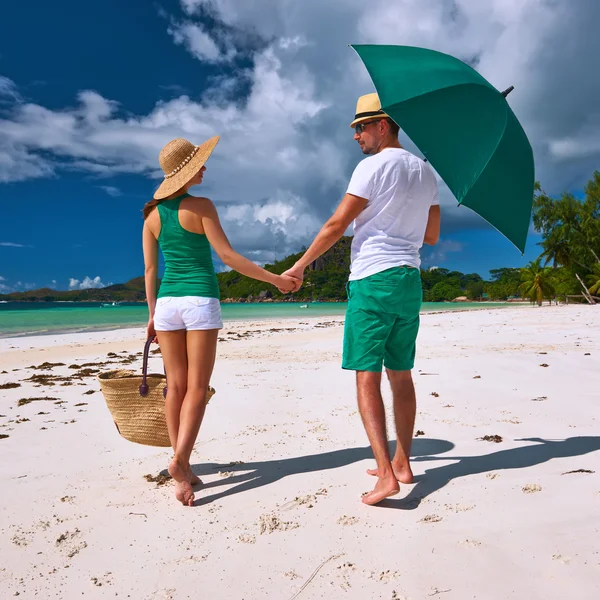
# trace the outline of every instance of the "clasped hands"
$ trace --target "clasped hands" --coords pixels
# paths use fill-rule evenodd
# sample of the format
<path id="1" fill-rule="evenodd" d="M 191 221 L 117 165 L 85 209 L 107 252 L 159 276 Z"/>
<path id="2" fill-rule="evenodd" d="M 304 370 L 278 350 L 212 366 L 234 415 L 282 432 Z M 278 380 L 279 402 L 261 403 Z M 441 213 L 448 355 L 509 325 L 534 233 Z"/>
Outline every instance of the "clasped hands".
<path id="1" fill-rule="evenodd" d="M 280 285 L 277 285 L 278 290 L 282 293 L 298 292 L 303 282 L 304 274 L 304 268 L 295 265 L 295 266 L 282 273 L 280 277 Z"/>

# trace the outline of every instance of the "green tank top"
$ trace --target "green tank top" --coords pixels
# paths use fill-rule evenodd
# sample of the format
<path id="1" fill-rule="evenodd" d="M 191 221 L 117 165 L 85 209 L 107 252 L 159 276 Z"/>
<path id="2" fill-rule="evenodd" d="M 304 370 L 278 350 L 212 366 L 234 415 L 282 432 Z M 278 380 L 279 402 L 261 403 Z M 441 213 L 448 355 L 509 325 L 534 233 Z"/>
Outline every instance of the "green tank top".
<path id="1" fill-rule="evenodd" d="M 179 208 L 182 200 L 190 194 L 185 194 L 176 198 L 158 203 L 158 209 L 161 222 L 161 228 L 158 240 L 165 262 L 165 269 L 157 297 L 171 297 L 194 296 L 220 298 L 220 293 L 212 258 L 210 245 L 205 234 L 198 234 L 185 230 L 179 223 Z"/>

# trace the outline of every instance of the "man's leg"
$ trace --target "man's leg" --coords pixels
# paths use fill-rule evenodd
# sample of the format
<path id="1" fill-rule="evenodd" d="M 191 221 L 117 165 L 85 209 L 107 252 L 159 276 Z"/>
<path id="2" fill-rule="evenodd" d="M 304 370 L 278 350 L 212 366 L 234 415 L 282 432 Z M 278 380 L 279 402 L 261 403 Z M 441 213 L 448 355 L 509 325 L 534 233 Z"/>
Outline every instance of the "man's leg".
<path id="1" fill-rule="evenodd" d="M 381 372 L 357 371 L 357 391 L 359 411 L 372 448 L 378 469 L 378 480 L 374 489 L 363 497 L 363 503 L 371 505 L 376 504 L 388 497 L 397 494 L 399 490 L 398 482 L 392 468 L 389 454 L 386 424 L 385 411 L 381 394 Z"/>
<path id="2" fill-rule="evenodd" d="M 392 466 L 397 479 L 402 483 L 413 483 L 413 474 L 409 462 L 414 429 L 416 410 L 416 398 L 411 371 L 394 371 L 386 368 L 393 395 L 394 414 L 397 438 L 396 452 L 392 461 Z"/>
<path id="3" fill-rule="evenodd" d="M 397 439 L 397 445 L 395 455 L 392 461 L 394 472 L 400 483 L 411 483 L 414 479 L 409 463 L 416 409 L 415 392 L 411 374 L 416 354 L 416 343 L 419 327 L 419 313 L 421 302 L 421 284 L 418 269 L 403 269 L 401 273 L 401 284 L 398 288 L 396 298 L 399 303 L 396 307 L 398 316 L 386 342 L 384 363 L 393 394 L 394 411 Z M 372 470 L 368 473 L 377 476 L 377 470 Z"/>
<path id="4" fill-rule="evenodd" d="M 409 463 L 416 411 L 416 398 L 411 371 L 394 371 L 386 368 L 393 395 L 394 414 L 397 439 L 396 452 L 391 462 L 394 475 L 399 482 L 408 484 L 413 482 L 413 474 Z M 368 474 L 378 477 L 378 469 L 367 469 Z"/>

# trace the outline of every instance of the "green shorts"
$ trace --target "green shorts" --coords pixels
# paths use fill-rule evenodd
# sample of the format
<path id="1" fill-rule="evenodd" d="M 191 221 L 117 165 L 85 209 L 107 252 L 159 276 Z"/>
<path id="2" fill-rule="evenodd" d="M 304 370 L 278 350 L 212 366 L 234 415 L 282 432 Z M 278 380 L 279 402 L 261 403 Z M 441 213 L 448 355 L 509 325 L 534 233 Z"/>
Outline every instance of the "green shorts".
<path id="1" fill-rule="evenodd" d="M 417 334 L 419 327 L 419 313 L 422 301 L 422 287 L 419 269 L 403 266 L 388 269 L 365 278 L 348 282 L 348 305 L 345 322 L 344 335 L 342 368 L 351 370 L 381 372 L 383 364 L 387 369 L 398 371 L 412 370 L 414 364 Z"/>

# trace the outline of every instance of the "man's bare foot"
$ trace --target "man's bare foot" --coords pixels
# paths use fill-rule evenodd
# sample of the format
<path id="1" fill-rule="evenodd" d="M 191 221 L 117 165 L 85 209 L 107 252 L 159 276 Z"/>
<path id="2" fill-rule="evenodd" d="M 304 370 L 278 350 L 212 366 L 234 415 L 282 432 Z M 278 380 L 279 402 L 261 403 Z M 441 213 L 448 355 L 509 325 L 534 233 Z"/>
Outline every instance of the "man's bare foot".
<path id="1" fill-rule="evenodd" d="M 374 490 L 362 496 L 362 502 L 368 505 L 374 505 L 386 499 L 399 493 L 400 489 L 397 481 L 394 475 L 391 475 L 385 479 L 379 478 Z"/>
<path id="2" fill-rule="evenodd" d="M 412 484 L 414 477 L 409 464 L 404 467 L 397 467 L 392 465 L 394 475 L 398 482 L 406 484 Z M 378 469 L 367 469 L 367 473 L 372 476 L 378 477 Z"/>
<path id="3" fill-rule="evenodd" d="M 182 482 L 176 482 L 176 499 L 181 502 L 185 506 L 193 506 L 195 496 L 190 483 L 187 480 Z"/>

